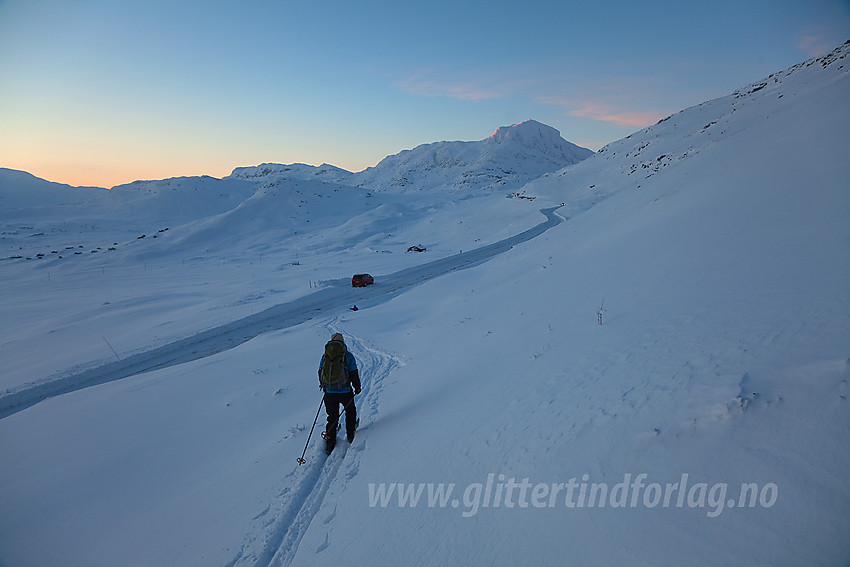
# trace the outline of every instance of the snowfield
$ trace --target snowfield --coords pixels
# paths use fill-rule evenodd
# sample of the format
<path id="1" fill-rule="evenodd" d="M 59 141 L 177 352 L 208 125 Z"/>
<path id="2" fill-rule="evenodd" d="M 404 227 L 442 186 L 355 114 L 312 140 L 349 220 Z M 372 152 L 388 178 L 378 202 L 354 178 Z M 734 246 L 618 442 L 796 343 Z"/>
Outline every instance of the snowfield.
<path id="1" fill-rule="evenodd" d="M 535 121 L 498 129 L 498 154 L 492 141 L 428 143 L 357 174 L 327 166 L 265 164 L 236 170 L 230 177 L 145 181 L 107 190 L 58 186 L 17 171 L 0 170 L 0 277 L 0 565 L 396 565 L 841 565 L 850 561 L 850 489 L 845 481 L 850 459 L 850 166 L 848 45 L 678 114 L 584 158 L 566 155 L 567 141 Z M 321 397 L 315 372 L 323 346 L 333 332 L 341 332 L 357 358 L 363 382 L 357 437 L 325 457 L 318 425 L 299 464 Z M 369 271 L 376 285 L 351 289 L 351 274 Z"/>

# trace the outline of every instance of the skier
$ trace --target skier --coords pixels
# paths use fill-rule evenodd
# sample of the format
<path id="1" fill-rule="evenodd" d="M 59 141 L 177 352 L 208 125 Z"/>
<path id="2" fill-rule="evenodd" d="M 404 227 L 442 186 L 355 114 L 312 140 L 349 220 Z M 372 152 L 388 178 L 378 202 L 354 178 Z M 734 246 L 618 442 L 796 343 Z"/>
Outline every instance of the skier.
<path id="1" fill-rule="evenodd" d="M 356 409 L 353 397 L 361 392 L 361 387 L 356 360 L 353 354 L 349 352 L 340 333 L 335 333 L 325 347 L 325 352 L 322 357 L 318 368 L 319 386 L 324 392 L 324 403 L 327 415 L 327 422 L 325 435 L 327 455 L 330 454 L 335 446 L 340 411 L 339 406 L 342 404 L 346 420 L 346 436 L 350 444 L 353 440 L 357 423 Z"/>

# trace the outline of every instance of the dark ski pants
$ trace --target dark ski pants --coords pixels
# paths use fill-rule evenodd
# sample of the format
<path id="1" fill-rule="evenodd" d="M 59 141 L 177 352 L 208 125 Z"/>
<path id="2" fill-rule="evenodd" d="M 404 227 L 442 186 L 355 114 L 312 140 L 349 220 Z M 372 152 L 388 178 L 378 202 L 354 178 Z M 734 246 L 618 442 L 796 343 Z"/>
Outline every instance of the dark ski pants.
<path id="1" fill-rule="evenodd" d="M 346 393 L 325 393 L 324 400 L 327 416 L 326 436 L 328 440 L 332 440 L 331 445 L 335 441 L 337 426 L 340 415 L 340 404 L 344 408 L 346 431 L 348 438 L 353 437 L 356 426 L 356 411 L 353 392 L 350 391 Z"/>

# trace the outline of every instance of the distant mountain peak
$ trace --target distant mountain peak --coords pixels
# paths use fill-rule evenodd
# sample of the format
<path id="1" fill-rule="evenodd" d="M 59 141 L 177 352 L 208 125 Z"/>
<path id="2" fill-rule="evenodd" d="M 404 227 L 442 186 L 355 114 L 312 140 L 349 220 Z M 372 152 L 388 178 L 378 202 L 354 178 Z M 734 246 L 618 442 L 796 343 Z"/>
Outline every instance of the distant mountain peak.
<path id="1" fill-rule="evenodd" d="M 487 139 L 496 142 L 520 141 L 531 138 L 538 138 L 548 140 L 555 140 L 560 139 L 560 132 L 552 127 L 541 123 L 532 119 L 530 119 L 519 123 L 508 126 L 499 126 Z"/>
<path id="2" fill-rule="evenodd" d="M 518 146 L 536 153 L 544 159 L 562 167 L 582 160 L 592 155 L 592 151 L 578 146 L 562 138 L 558 130 L 535 120 L 530 119 L 510 126 L 502 126 L 498 128 L 484 141 L 486 145 L 495 146 Z"/>
<path id="3" fill-rule="evenodd" d="M 517 124 L 499 127 L 487 138 L 473 142 L 439 142 L 421 145 L 385 158 L 376 166 L 355 174 L 359 185 L 380 189 L 393 188 L 405 190 L 430 189 L 441 187 L 474 189 L 501 188 L 517 188 L 534 178 L 578 162 L 592 155 L 592 151 L 573 144 L 562 138 L 558 130 L 534 120 L 527 120 Z"/>

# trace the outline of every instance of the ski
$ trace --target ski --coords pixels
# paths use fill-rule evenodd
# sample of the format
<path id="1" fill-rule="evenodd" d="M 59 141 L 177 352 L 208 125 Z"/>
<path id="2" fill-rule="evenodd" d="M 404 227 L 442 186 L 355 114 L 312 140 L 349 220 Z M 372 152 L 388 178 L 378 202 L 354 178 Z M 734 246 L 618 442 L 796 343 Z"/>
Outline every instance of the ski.
<path id="1" fill-rule="evenodd" d="M 322 432 L 321 436 L 326 442 L 325 452 L 329 457 L 336 445 L 336 435 L 341 429 L 341 422 L 338 421 L 336 431 L 333 435 L 334 442 L 334 446 L 329 446 L 327 442 L 330 438 L 330 435 L 326 432 Z M 360 420 L 358 416 L 355 421 L 355 431 L 358 429 Z"/>

